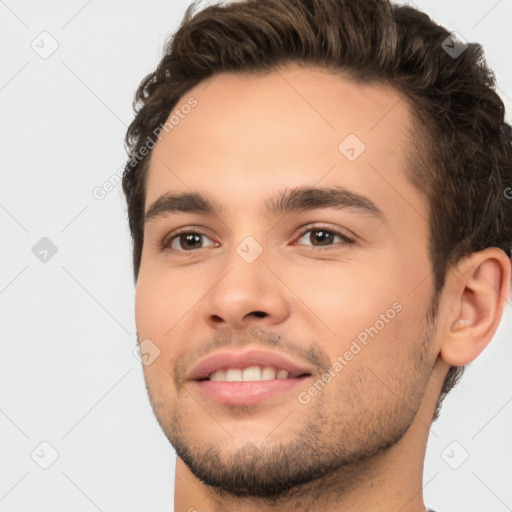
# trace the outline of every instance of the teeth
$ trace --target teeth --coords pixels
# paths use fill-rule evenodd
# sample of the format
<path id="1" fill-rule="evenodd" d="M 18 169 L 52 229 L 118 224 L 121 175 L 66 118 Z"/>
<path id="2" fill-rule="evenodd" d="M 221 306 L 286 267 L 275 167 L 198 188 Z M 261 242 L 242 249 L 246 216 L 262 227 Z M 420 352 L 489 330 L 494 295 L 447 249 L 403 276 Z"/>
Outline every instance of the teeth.
<path id="1" fill-rule="evenodd" d="M 272 367 L 264 367 L 261 374 L 262 380 L 271 380 L 275 379 L 276 375 L 276 370 Z"/>
<path id="2" fill-rule="evenodd" d="M 290 373 L 284 369 L 276 370 L 275 368 L 268 366 L 263 367 L 259 366 L 251 366 L 242 370 L 231 368 L 216 371 L 209 375 L 209 380 L 214 381 L 224 381 L 228 382 L 243 381 L 262 381 L 278 379 L 284 379 L 289 378 Z"/>
<path id="3" fill-rule="evenodd" d="M 242 375 L 242 380 L 245 381 L 257 381 L 262 380 L 262 372 L 259 366 L 252 366 L 243 370 Z"/>
<path id="4" fill-rule="evenodd" d="M 210 375 L 210 380 L 213 380 L 226 381 L 226 371 L 220 370 L 215 372 Z"/>
<path id="5" fill-rule="evenodd" d="M 239 369 L 228 369 L 226 373 L 226 378 L 224 379 L 228 382 L 238 381 L 242 381 L 242 371 Z"/>

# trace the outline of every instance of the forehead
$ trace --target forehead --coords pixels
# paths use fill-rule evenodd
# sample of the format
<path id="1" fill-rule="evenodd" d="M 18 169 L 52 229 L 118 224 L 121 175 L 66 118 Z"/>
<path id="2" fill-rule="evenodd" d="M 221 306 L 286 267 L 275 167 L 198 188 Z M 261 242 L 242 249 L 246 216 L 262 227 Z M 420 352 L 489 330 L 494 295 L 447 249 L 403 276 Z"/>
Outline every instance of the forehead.
<path id="1" fill-rule="evenodd" d="M 341 75 L 314 68 L 295 65 L 264 74 L 222 73 L 198 84 L 180 99 L 169 117 L 166 130 L 153 150 L 146 185 L 146 208 L 165 192 L 205 191 L 232 210 L 262 210 L 263 204 L 273 192 L 292 186 L 341 186 L 373 198 L 374 202 L 399 217 L 407 210 L 426 211 L 423 198 L 406 177 L 410 161 L 413 127 L 408 103 L 397 90 L 386 84 L 357 83 Z"/>

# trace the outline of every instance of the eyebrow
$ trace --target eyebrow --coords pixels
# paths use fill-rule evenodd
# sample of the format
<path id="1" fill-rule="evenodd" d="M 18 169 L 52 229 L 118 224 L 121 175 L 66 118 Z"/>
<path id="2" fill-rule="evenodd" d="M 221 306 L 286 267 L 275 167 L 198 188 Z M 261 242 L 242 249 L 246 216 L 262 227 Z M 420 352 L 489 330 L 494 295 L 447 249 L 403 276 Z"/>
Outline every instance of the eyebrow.
<path id="1" fill-rule="evenodd" d="M 292 212 L 300 212 L 325 208 L 340 210 L 350 210 L 369 215 L 386 224 L 386 218 L 382 210 L 366 196 L 350 191 L 342 187 L 335 186 L 326 188 L 304 187 L 298 187 L 286 190 L 268 199 L 265 203 L 267 211 L 273 215 L 277 216 Z M 169 213 L 195 213 L 217 215 L 225 214 L 226 210 L 220 203 L 216 202 L 197 192 L 176 194 L 168 193 L 161 196 L 154 202 L 150 206 L 145 214 L 144 223 L 148 222 Z"/>

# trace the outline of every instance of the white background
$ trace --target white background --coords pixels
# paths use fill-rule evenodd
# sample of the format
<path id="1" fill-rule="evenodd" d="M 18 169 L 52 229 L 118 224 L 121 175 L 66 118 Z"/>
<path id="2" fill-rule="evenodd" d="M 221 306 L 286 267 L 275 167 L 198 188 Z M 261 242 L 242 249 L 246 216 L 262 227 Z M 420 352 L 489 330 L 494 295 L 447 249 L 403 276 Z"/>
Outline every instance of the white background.
<path id="1" fill-rule="evenodd" d="M 168 511 L 172 510 L 175 454 L 155 420 L 147 398 L 140 363 L 135 357 L 134 290 L 131 269 L 131 250 L 124 198 L 119 185 L 99 201 L 92 191 L 114 177 L 126 160 L 122 139 L 132 116 L 131 104 L 138 82 L 158 64 L 165 36 L 177 28 L 189 1 L 151 0 L 140 3 L 117 0 L 30 1 L 0 0 L 0 139 L 1 161 L 0 213 L 2 249 L 0 277 L 0 512 Z M 433 424 L 425 467 L 425 501 L 440 512 L 504 512 L 512 509 L 512 381 L 511 306 L 510 299 L 498 334 L 479 359 L 471 365 L 458 388 L 447 398 L 440 420 Z M 512 103 L 512 0 L 415 1 L 420 8 L 466 39 L 483 43 L 511 121 Z M 31 250 L 42 237 L 48 237 L 59 251 L 45 264 Z M 57 50 L 44 60 L 30 45 L 51 50 L 52 38 L 58 42 Z M 30 456 L 35 449 L 34 459 L 49 464 L 54 449 L 59 457 L 48 469 L 42 469 Z M 467 451 L 469 458 L 456 470 L 444 461 L 462 461 Z"/>

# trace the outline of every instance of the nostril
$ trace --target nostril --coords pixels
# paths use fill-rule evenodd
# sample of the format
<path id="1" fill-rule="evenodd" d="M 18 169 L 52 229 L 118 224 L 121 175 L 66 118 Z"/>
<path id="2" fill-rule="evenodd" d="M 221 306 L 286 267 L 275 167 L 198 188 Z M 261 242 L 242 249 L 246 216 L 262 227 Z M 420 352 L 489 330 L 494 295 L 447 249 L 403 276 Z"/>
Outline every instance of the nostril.
<path id="1" fill-rule="evenodd" d="M 264 317 L 268 315 L 264 312 L 260 311 L 256 311 L 252 313 L 255 316 L 260 317 Z"/>

